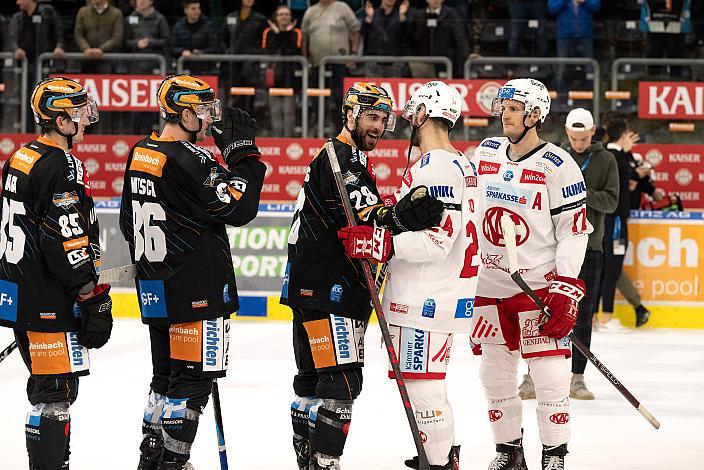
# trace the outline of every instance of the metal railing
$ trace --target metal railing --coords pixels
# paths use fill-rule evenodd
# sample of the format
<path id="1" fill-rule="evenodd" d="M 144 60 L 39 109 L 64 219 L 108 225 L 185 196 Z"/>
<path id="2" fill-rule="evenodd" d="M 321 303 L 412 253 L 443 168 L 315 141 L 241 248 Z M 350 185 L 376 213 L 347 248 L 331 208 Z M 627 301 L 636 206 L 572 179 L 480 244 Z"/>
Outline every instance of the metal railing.
<path id="1" fill-rule="evenodd" d="M 619 90 L 619 70 L 622 66 L 627 65 L 658 66 L 677 66 L 704 67 L 704 59 L 698 58 L 619 58 L 614 60 L 611 66 L 611 90 L 615 91 Z M 616 110 L 618 105 L 617 100 L 612 100 L 611 109 Z"/>
<path id="2" fill-rule="evenodd" d="M 162 76 L 166 75 L 166 59 L 161 54 L 147 53 L 142 54 L 124 53 L 104 53 L 99 60 L 91 59 L 87 58 L 83 53 L 73 52 L 69 52 L 64 54 L 63 60 L 74 60 L 80 62 L 93 62 L 95 63 L 107 61 L 126 61 L 130 63 L 135 62 L 157 62 L 160 73 Z M 43 66 L 44 62 L 54 58 L 52 52 L 47 52 L 39 55 L 37 58 L 36 72 L 37 80 L 42 80 L 44 68 Z"/>
<path id="3" fill-rule="evenodd" d="M 359 63 L 399 63 L 403 64 L 413 62 L 418 62 L 432 64 L 440 64 L 445 66 L 448 80 L 452 77 L 453 71 L 452 61 L 448 57 L 437 56 L 433 57 L 427 56 L 383 56 L 332 55 L 321 58 L 319 65 L 318 80 L 318 87 L 324 87 L 326 68 L 327 64 L 345 64 L 350 62 Z M 323 95 L 318 95 L 318 138 L 324 138 L 325 104 Z"/>
<path id="4" fill-rule="evenodd" d="M 281 56 L 259 55 L 252 54 L 244 55 L 218 54 L 204 54 L 185 57 L 180 57 L 177 61 L 177 73 L 182 73 L 184 70 L 184 63 L 189 62 L 246 62 L 269 63 L 297 63 L 301 65 L 302 74 L 301 81 L 302 90 L 307 90 L 309 81 L 309 62 L 302 56 Z M 301 130 L 302 138 L 308 137 L 308 97 L 307 92 L 303 91 L 301 95 Z"/>
<path id="5" fill-rule="evenodd" d="M 23 58 L 20 62 L 21 77 L 20 80 L 20 104 L 19 108 L 21 113 L 20 118 L 20 127 L 22 132 L 27 133 L 27 113 L 28 99 L 27 95 L 28 81 L 28 62 L 26 58 Z M 10 52 L 0 52 L 0 60 L 2 60 L 4 64 L 13 67 L 15 62 L 14 53 Z M 4 93 L 8 92 L 7 88 Z M 0 69 L 0 70 L 4 70 L 4 68 Z"/>
<path id="6" fill-rule="evenodd" d="M 600 67 L 598 62 L 591 58 L 576 58 L 564 57 L 562 58 L 550 57 L 482 57 L 480 58 L 471 58 L 466 61 L 464 65 L 464 77 L 469 80 L 471 73 L 471 69 L 473 65 L 484 64 L 489 64 L 493 65 L 500 64 L 505 64 L 518 65 L 522 64 L 529 65 L 586 65 L 591 66 L 593 71 L 592 88 L 593 95 L 592 98 L 593 107 L 592 112 L 596 125 L 600 115 L 600 102 L 599 98 L 600 82 Z"/>

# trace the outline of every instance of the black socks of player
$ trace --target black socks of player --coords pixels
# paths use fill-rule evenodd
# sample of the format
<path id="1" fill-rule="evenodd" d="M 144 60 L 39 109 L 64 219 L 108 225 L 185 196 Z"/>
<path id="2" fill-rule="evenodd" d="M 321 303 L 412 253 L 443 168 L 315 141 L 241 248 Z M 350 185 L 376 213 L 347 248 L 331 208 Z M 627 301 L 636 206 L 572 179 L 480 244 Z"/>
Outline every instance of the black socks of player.
<path id="1" fill-rule="evenodd" d="M 351 420 L 353 400 L 321 399 L 318 403 L 311 408 L 309 421 L 310 427 L 310 440 L 312 452 L 336 457 L 342 456 Z"/>
<path id="2" fill-rule="evenodd" d="M 296 397 L 291 406 L 291 416 L 293 431 L 293 445 L 297 460 L 297 463 L 300 470 L 309 470 L 311 453 L 309 435 L 309 415 L 310 409 L 318 400 L 313 397 Z"/>
<path id="3" fill-rule="evenodd" d="M 69 466 L 66 461 L 68 454 L 67 446 L 69 439 L 70 427 L 69 402 L 62 403 L 42 403 L 35 405 L 29 413 L 25 427 L 26 442 L 31 470 L 54 470 Z"/>

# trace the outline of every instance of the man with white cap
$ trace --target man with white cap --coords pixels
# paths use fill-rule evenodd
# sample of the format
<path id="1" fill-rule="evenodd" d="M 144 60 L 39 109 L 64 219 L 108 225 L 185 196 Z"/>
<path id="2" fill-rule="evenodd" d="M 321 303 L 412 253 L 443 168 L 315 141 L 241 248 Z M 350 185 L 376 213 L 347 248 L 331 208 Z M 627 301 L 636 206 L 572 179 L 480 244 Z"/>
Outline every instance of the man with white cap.
<path id="1" fill-rule="evenodd" d="M 589 236 L 585 257 L 579 276 L 586 284 L 586 296 L 580 301 L 577 320 L 574 330 L 575 335 L 586 345 L 591 345 L 592 318 L 598 307 L 598 300 L 603 261 L 603 252 L 602 241 L 604 234 L 604 218 L 617 208 L 619 193 L 619 175 L 616 161 L 613 155 L 604 148 L 600 141 L 592 142 L 596 129 L 592 115 L 589 111 L 583 108 L 575 108 L 568 114 L 565 126 L 568 142 L 562 146 L 568 151 L 581 170 L 585 181 L 586 195 L 587 219 L 595 229 Z M 581 352 L 575 349 L 572 358 L 572 377 L 570 389 L 570 397 L 575 399 L 590 400 L 595 398 L 585 385 L 584 376 L 587 360 Z M 535 390 L 529 374 L 526 374 L 519 390 L 522 399 L 535 398 Z"/>

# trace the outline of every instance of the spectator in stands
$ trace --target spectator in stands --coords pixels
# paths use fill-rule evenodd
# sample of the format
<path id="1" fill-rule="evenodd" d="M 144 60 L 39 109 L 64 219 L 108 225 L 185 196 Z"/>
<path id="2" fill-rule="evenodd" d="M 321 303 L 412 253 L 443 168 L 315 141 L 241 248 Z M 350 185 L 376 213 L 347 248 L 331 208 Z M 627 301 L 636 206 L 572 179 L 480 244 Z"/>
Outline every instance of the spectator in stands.
<path id="1" fill-rule="evenodd" d="M 455 76 L 461 76 L 463 72 L 463 66 L 469 54 L 469 46 L 466 25 L 460 18 L 456 10 L 443 4 L 443 0 L 427 0 L 427 8 L 415 10 L 410 27 L 410 49 L 413 55 L 430 56 L 444 56 L 450 59 L 453 63 L 454 72 Z M 441 65 L 410 63 L 411 72 L 414 77 L 432 78 L 437 76 L 438 71 L 444 69 Z"/>
<path id="2" fill-rule="evenodd" d="M 608 139 L 607 148 L 615 157 L 618 169 L 619 185 L 619 193 L 618 204 L 614 212 L 606 215 L 604 222 L 603 250 L 604 254 L 600 293 L 601 293 L 602 307 L 601 321 L 599 325 L 599 331 L 615 332 L 624 330 L 618 319 L 613 318 L 615 289 L 617 281 L 620 277 L 628 241 L 628 228 L 627 223 L 630 210 L 629 192 L 637 185 L 638 176 L 629 164 L 631 150 L 634 142 L 630 137 L 627 123 L 625 119 L 611 119 L 607 127 L 607 133 Z"/>
<path id="3" fill-rule="evenodd" d="M 16 0 L 19 11 L 13 14 L 9 21 L 8 36 L 8 50 L 13 51 L 15 59 L 20 60 L 26 59 L 28 63 L 28 71 L 27 90 L 30 94 L 36 81 L 36 59 L 41 53 L 50 52 L 56 60 L 64 57 L 64 42 L 62 22 L 59 15 L 51 5 L 45 4 L 38 4 L 36 0 Z M 10 108 L 4 113 L 7 119 L 11 121 L 12 128 L 18 125 L 20 89 L 21 85 L 18 75 L 16 81 L 12 75 L 7 74 L 5 79 L 6 87 L 4 99 L 6 105 Z M 25 122 L 28 127 L 33 126 L 33 113 L 28 108 Z M 15 127 L 14 131 L 27 131 Z M 0 29 L 0 43 L 2 40 L 2 33 Z"/>
<path id="4" fill-rule="evenodd" d="M 509 30 L 508 57 L 517 57 L 526 55 L 527 54 L 545 58 L 548 54 L 548 41 L 546 25 L 547 14 L 546 9 L 546 4 L 544 0 L 508 0 L 508 5 L 511 22 Z M 538 21 L 538 32 L 536 36 L 536 47 L 534 51 L 525 51 L 522 46 L 525 41 L 525 32 L 528 25 L 528 20 L 534 20 Z"/>
<path id="5" fill-rule="evenodd" d="M 201 12 L 200 0 L 184 0 L 182 3 L 185 16 L 176 23 L 173 28 L 171 38 L 171 52 L 174 57 L 190 57 L 193 55 L 216 53 L 218 48 L 216 35 L 211 20 Z M 186 67 L 194 74 L 209 72 L 212 68 L 212 64 L 192 62 Z"/>
<path id="6" fill-rule="evenodd" d="M 593 58 L 593 16 L 600 11 L 601 0 L 548 0 L 547 7 L 550 14 L 557 17 L 557 57 L 580 57 Z M 561 63 L 557 68 L 557 90 L 566 91 L 563 81 L 565 66 Z"/>
<path id="7" fill-rule="evenodd" d="M 153 0 L 135 0 L 135 10 L 126 17 L 125 31 L 126 47 L 129 52 L 138 53 L 153 53 L 164 54 L 169 40 L 170 33 L 168 24 L 166 18 L 153 7 Z M 154 68 L 154 64 L 147 64 L 137 61 L 131 67 L 133 71 L 145 72 Z"/>
<path id="8" fill-rule="evenodd" d="M 292 137 L 296 118 L 295 114 L 296 108 L 295 96 L 300 89 L 299 81 L 294 74 L 298 64 L 291 63 L 273 63 L 267 69 L 267 87 L 286 88 L 291 88 L 295 89 L 294 96 L 269 96 L 270 114 L 273 136 L 278 137 Z M 269 27 L 264 30 L 261 47 L 270 55 L 301 55 L 303 42 L 303 32 L 296 26 L 296 22 L 292 17 L 291 9 L 285 5 L 280 5 L 275 11 L 273 21 L 268 21 Z"/>
<path id="9" fill-rule="evenodd" d="M 126 47 L 129 52 L 136 53 L 153 53 L 165 55 L 170 35 L 169 27 L 166 18 L 154 8 L 154 0 L 136 0 L 134 10 L 126 17 L 125 28 Z M 137 113 L 131 113 L 126 116 L 129 121 L 128 127 L 134 135 L 144 133 L 146 129 L 152 129 L 157 125 L 158 121 L 156 113 L 150 112 L 141 112 Z M 138 74 L 151 74 L 157 65 L 155 61 L 144 61 L 134 60 L 130 67 L 130 72 Z"/>
<path id="10" fill-rule="evenodd" d="M 319 0 L 319 2 L 306 10 L 301 25 L 303 36 L 303 51 L 313 66 L 312 76 L 317 78 L 317 68 L 322 58 L 328 55 L 357 55 L 360 41 L 360 24 L 351 8 L 345 2 L 338 0 Z M 328 101 L 329 109 L 339 111 L 342 95 L 343 78 L 346 73 L 346 65 L 333 64 L 329 66 L 333 76 L 330 78 L 332 99 Z M 332 118 L 337 127 L 339 115 L 335 114 Z M 354 68 L 354 63 L 348 65 Z M 321 82 L 320 87 L 325 87 Z"/>
<path id="11" fill-rule="evenodd" d="M 642 0 L 640 29 L 647 34 L 647 56 L 653 58 L 683 58 L 686 51 L 685 44 L 685 36 L 692 32 L 691 15 L 691 0 Z M 652 73 L 667 73 L 667 66 L 650 68 Z M 671 67 L 669 72 L 674 75 L 681 75 L 682 67 Z"/>
<path id="12" fill-rule="evenodd" d="M 367 0 L 365 4 L 365 16 L 362 27 L 363 50 L 365 55 L 399 56 L 407 55 L 407 38 L 410 22 L 408 21 L 409 1 L 403 0 L 396 6 L 396 0 L 381 0 L 379 7 L 375 8 L 371 1 Z M 366 75 L 370 77 L 402 77 L 406 75 L 404 72 L 405 64 L 399 63 L 366 63 Z"/>
<path id="13" fill-rule="evenodd" d="M 262 53 L 261 45 L 263 32 L 267 25 L 267 17 L 254 10 L 255 0 L 242 0 L 240 9 L 230 13 L 224 18 L 221 34 L 221 47 L 227 54 L 257 54 Z M 257 62 L 230 62 L 222 68 L 226 90 L 231 86 L 260 88 L 262 81 L 262 64 Z M 244 96 L 232 97 L 230 104 L 246 109 L 253 114 L 254 96 Z"/>
<path id="14" fill-rule="evenodd" d="M 122 43 L 124 31 L 124 20 L 122 12 L 117 8 L 109 5 L 108 0 L 89 0 L 88 4 L 79 10 L 76 17 L 74 32 L 75 41 L 86 58 L 97 61 L 103 57 L 103 53 L 118 52 Z M 112 70 L 110 63 L 90 62 L 84 64 L 83 73 L 108 73 Z"/>

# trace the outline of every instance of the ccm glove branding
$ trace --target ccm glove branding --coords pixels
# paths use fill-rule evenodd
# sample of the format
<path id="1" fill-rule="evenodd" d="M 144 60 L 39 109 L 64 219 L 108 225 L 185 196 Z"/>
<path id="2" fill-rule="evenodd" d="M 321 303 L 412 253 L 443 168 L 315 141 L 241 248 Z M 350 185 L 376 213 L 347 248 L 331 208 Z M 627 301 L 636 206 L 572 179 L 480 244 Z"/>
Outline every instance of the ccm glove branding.
<path id="1" fill-rule="evenodd" d="M 255 139 L 257 130 L 257 122 L 245 111 L 239 108 L 229 107 L 223 111 L 223 119 L 213 124 L 212 128 L 212 132 L 214 139 L 216 145 L 221 152 L 225 161 L 228 165 L 232 165 L 236 164 L 238 160 L 247 156 L 252 156 L 259 158 L 260 155 L 255 143 Z"/>
<path id="2" fill-rule="evenodd" d="M 99 348 L 105 345 L 110 337 L 113 324 L 112 313 L 112 301 L 109 295 L 110 290 L 110 286 L 106 284 L 99 284 L 93 291 L 93 295 L 85 300 L 78 300 L 77 302 L 81 312 L 81 328 L 78 334 L 78 342 L 87 348 Z"/>
<path id="3" fill-rule="evenodd" d="M 584 282 L 580 279 L 558 276 L 550 283 L 548 294 L 544 301 L 550 312 L 551 316 L 545 323 L 540 326 L 541 333 L 549 337 L 559 339 L 568 335 L 576 323 L 578 311 L 578 303 L 586 295 L 586 290 Z M 545 319 L 541 317 L 541 323 Z"/>

